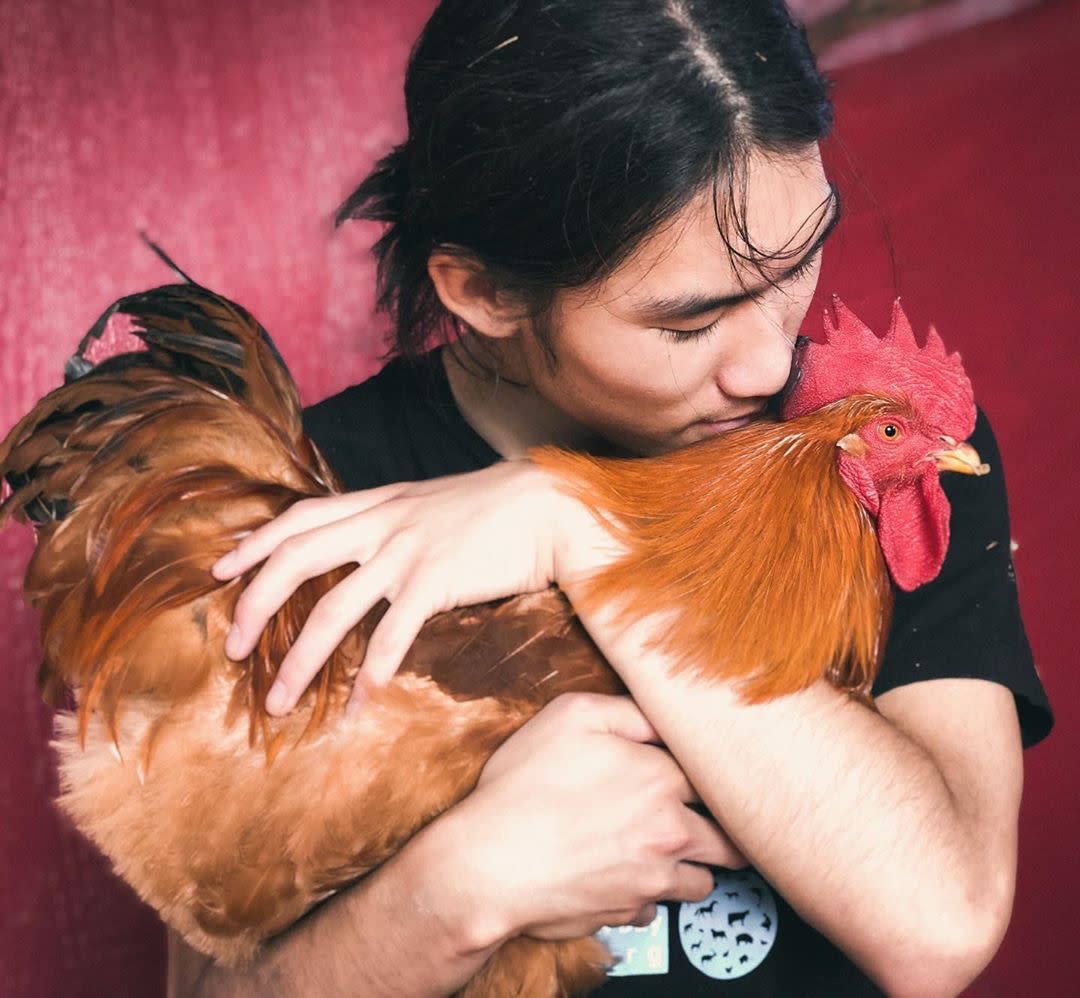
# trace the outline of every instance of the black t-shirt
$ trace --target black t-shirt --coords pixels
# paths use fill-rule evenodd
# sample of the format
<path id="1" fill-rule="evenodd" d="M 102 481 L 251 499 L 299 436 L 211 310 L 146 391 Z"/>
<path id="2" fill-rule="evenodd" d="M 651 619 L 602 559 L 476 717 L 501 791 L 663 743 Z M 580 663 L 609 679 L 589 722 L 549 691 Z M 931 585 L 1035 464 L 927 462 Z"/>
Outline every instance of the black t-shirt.
<path id="1" fill-rule="evenodd" d="M 874 694 L 913 682 L 942 677 L 976 677 L 1000 682 L 1014 693 L 1025 747 L 1044 738 L 1054 721 L 1034 665 L 1020 616 L 1011 557 L 1007 504 L 1000 456 L 989 424 L 981 411 L 971 441 L 992 472 L 985 477 L 946 475 L 941 480 L 952 507 L 950 548 L 937 579 L 911 593 L 897 592 L 893 623 Z M 702 903 L 662 905 L 651 927 L 606 929 L 601 937 L 623 960 L 599 993 L 606 998 L 797 996 L 835 998 L 881 993 L 836 947 L 805 923 L 756 871 L 715 871 L 716 888 Z M 352 491 L 394 482 L 419 480 L 482 469 L 500 457 L 465 421 L 454 400 L 437 351 L 414 361 L 394 359 L 378 375 L 305 410 L 305 428 Z"/>

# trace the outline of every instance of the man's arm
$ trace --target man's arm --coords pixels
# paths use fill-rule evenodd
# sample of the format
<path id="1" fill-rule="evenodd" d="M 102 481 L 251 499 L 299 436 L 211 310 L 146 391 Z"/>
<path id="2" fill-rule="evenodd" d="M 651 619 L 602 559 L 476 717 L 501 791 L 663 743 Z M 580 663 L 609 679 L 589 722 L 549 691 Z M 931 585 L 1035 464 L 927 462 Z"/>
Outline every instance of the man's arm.
<path id="1" fill-rule="evenodd" d="M 979 680 L 935 680 L 897 688 L 879 698 L 877 714 L 821 681 L 804 692 L 755 706 L 743 705 L 728 686 L 668 674 L 672 663 L 648 644 L 654 620 L 620 631 L 602 611 L 584 621 L 709 808 L 737 846 L 803 916 L 838 945 L 891 995 L 956 995 L 981 971 L 998 947 L 1010 917 L 1015 877 L 1017 821 L 1022 777 L 1021 744 L 1012 694 L 1002 686 Z"/>
<path id="2" fill-rule="evenodd" d="M 358 884 L 325 903 L 299 923 L 264 947 L 251 965 L 236 969 L 222 968 L 187 946 L 177 934 L 169 932 L 168 998 L 256 998 L 318 995 L 322 998 L 434 998 L 452 993 L 474 975 L 497 947 L 471 944 L 474 912 L 463 884 L 455 882 L 437 823 L 418 834 L 402 851 Z"/>
<path id="3" fill-rule="evenodd" d="M 689 806 L 696 796 L 672 756 L 652 743 L 657 733 L 627 697 L 571 693 L 553 701 L 499 747 L 486 764 L 476 788 L 407 843 L 403 849 L 356 886 L 328 902 L 263 948 L 254 964 L 241 970 L 220 969 L 172 938 L 170 957 L 170 998 L 240 998 L 247 995 L 423 998 L 451 993 L 472 977 L 501 943 L 524 932 L 548 940 L 589 936 L 601 925 L 650 922 L 657 899 L 700 900 L 713 888 L 707 865 L 740 865 L 743 860 L 720 829 Z"/>

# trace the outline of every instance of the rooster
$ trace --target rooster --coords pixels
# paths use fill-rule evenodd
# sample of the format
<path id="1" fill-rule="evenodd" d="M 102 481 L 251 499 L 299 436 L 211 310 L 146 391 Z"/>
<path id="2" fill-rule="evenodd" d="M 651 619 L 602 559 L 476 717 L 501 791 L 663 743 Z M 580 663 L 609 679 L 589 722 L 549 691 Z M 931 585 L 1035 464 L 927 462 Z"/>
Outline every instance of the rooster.
<path id="1" fill-rule="evenodd" d="M 567 691 L 620 692 L 624 689 L 557 588 L 440 614 L 425 625 L 396 678 L 354 718 L 343 709 L 383 603 L 345 638 L 290 716 L 274 719 L 261 707 L 278 666 L 316 601 L 346 575 L 345 568 L 306 582 L 274 617 L 246 661 L 232 662 L 222 650 L 238 595 L 251 574 L 223 585 L 209 567 L 241 538 L 301 498 L 341 492 L 341 483 L 302 430 L 298 393 L 264 329 L 244 309 L 190 281 L 120 299 L 92 328 L 68 372 L 77 376 L 42 399 L 0 443 L 0 472 L 11 489 L 0 514 L 34 524 L 38 542 L 24 578 L 24 597 L 41 612 L 42 689 L 55 704 L 70 690 L 75 708 L 55 715 L 63 811 L 112 860 L 115 870 L 193 946 L 224 963 L 239 964 L 317 903 L 381 863 L 424 825 L 471 791 L 493 750 L 552 698 Z M 957 355 L 948 356 L 934 330 L 921 350 L 898 304 L 887 336 L 880 340 L 837 300 L 824 344 L 802 342 L 780 421 L 763 421 L 661 457 L 602 460 L 547 447 L 531 454 L 596 512 L 625 545 L 626 556 L 592 579 L 585 602 L 614 601 L 628 619 L 668 609 L 672 624 L 662 641 L 681 664 L 714 681 L 733 681 L 751 703 L 803 689 L 824 675 L 840 688 L 867 700 L 889 625 L 892 580 L 909 590 L 935 576 L 947 548 L 949 507 L 937 477 L 945 469 L 981 474 L 987 469 L 964 439 L 974 430 L 975 402 Z M 612 959 L 594 938 L 550 942 L 521 937 L 502 946 L 461 993 L 466 998 L 583 994 L 600 983 Z M 80 358 L 119 313 L 146 347 L 92 366 Z"/>

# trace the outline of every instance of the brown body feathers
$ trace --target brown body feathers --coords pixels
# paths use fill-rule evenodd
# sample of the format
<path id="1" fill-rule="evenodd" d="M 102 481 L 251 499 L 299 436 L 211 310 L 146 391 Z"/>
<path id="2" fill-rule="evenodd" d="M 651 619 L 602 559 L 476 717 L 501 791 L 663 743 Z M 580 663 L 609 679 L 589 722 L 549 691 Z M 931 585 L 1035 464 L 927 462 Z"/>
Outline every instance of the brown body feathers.
<path id="1" fill-rule="evenodd" d="M 27 600 L 41 611 L 44 687 L 74 690 L 77 713 L 58 712 L 56 730 L 65 813 L 109 856 L 118 872 L 194 946 L 224 961 L 239 962 L 325 897 L 383 861 L 423 825 L 470 791 L 493 750 L 553 696 L 571 690 L 623 690 L 557 590 L 441 614 L 426 625 L 397 679 L 354 719 L 341 710 L 377 611 L 352 632 L 289 718 L 272 719 L 260 708 L 278 665 L 316 601 L 341 577 L 333 573 L 305 584 L 276 616 L 247 662 L 232 663 L 222 649 L 242 580 L 223 587 L 208 570 L 240 537 L 303 497 L 333 493 L 341 486 L 301 430 L 299 396 L 262 330 L 246 312 L 197 285 L 176 285 L 124 299 L 109 311 L 130 315 L 148 351 L 102 365 L 45 397 L 0 446 L 0 471 L 13 488 L 0 513 L 35 523 L 39 541 L 24 582 Z M 631 554 L 594 583 L 591 599 L 621 601 L 629 616 L 660 607 L 673 610 L 675 624 L 662 641 L 689 669 L 736 681 L 753 701 L 797 690 L 826 674 L 842 688 L 868 691 L 887 621 L 889 587 L 870 521 L 835 474 L 835 443 L 874 401 L 862 399 L 786 424 L 759 424 L 667 457 L 638 461 L 601 461 L 548 450 L 538 454 L 594 507 L 617 520 Z M 606 952 L 591 938 L 556 944 L 520 939 L 502 948 L 464 992 L 476 998 L 514 993 L 540 998 L 585 992 L 603 981 Z"/>

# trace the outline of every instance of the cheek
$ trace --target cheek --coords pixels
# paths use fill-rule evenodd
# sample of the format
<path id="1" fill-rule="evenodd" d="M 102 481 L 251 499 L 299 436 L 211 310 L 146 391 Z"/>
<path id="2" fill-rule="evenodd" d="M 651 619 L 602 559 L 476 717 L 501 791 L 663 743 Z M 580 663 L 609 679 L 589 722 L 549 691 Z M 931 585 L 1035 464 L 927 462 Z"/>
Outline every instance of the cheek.
<path id="1" fill-rule="evenodd" d="M 704 339 L 701 343 L 671 344 L 652 331 L 634 330 L 628 332 L 618 347 L 613 346 L 574 358 L 574 367 L 600 397 L 608 399 L 613 407 L 630 414 L 635 421 L 645 421 L 671 413 L 682 414 L 708 391 L 716 365 L 717 348 Z"/>
<path id="2" fill-rule="evenodd" d="M 546 371 L 545 384 L 548 391 L 558 391 L 567 401 L 610 410 L 631 410 L 638 419 L 647 418 L 652 411 L 685 405 L 687 397 L 709 373 L 711 362 L 708 344 L 671 344 L 655 332 L 617 320 L 604 310 L 579 310 L 557 329 L 551 339 L 558 361 L 555 371 Z M 643 403 L 651 408 L 642 412 Z"/>
<path id="3" fill-rule="evenodd" d="M 626 350 L 570 356 L 560 353 L 560 362 L 551 387 L 553 401 L 581 421 L 602 432 L 625 426 L 634 426 L 645 430 L 653 424 L 660 406 L 660 399 L 650 378 L 648 368 L 639 364 L 639 359 Z"/>

